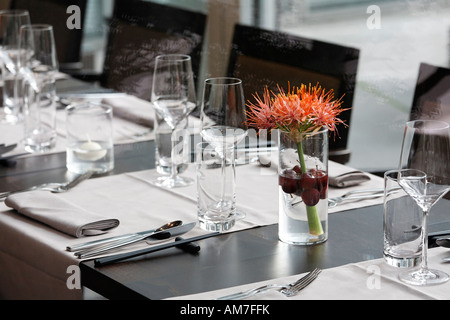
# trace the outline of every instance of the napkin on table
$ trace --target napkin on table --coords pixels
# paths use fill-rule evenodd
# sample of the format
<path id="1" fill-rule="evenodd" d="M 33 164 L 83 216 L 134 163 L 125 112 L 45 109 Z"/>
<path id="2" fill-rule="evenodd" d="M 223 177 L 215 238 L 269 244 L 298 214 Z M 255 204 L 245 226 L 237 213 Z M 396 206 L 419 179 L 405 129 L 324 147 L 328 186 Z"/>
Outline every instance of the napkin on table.
<path id="1" fill-rule="evenodd" d="M 336 176 L 330 176 L 329 179 L 329 184 L 334 187 L 343 188 L 358 185 L 362 183 L 370 180 L 370 177 L 368 175 L 361 171 L 352 171 Z"/>
<path id="2" fill-rule="evenodd" d="M 5 204 L 9 207 L 28 217 L 45 224 L 55 229 L 67 234 L 78 238 L 84 236 L 101 234 L 111 229 L 116 228 L 119 224 L 119 220 L 112 218 L 106 218 L 95 213 L 89 212 L 62 198 L 55 194 L 45 191 L 32 191 L 11 195 L 5 200 Z"/>
<path id="3" fill-rule="evenodd" d="M 112 107 L 114 116 L 116 116 L 130 121 L 149 128 L 153 128 L 155 119 L 154 118 L 154 111 L 152 103 L 148 101 L 139 98 L 132 95 L 122 95 L 117 97 L 111 98 L 104 98 L 101 103 L 108 105 Z"/>

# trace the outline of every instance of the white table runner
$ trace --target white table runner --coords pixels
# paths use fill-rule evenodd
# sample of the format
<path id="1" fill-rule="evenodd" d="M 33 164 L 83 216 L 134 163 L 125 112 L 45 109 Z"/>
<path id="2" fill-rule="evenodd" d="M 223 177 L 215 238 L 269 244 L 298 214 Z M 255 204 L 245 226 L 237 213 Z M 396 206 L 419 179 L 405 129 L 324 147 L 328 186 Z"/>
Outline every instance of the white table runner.
<path id="1" fill-rule="evenodd" d="M 398 273 L 407 269 L 394 268 L 385 263 L 383 259 L 377 259 L 323 270 L 313 282 L 296 296 L 288 298 L 278 291 L 274 290 L 244 299 L 248 300 L 402 300 L 435 299 L 449 300 L 450 296 L 450 281 L 444 284 L 424 287 L 405 284 L 398 280 Z M 247 290 L 271 283 L 276 284 L 285 284 L 290 283 L 306 274 L 303 274 L 249 284 L 205 293 L 171 298 L 175 300 L 212 300 L 230 294 Z M 450 274 L 450 263 L 443 262 L 441 258 L 450 257 L 450 250 L 446 248 L 430 248 L 428 260 L 430 268 L 435 268 Z"/>

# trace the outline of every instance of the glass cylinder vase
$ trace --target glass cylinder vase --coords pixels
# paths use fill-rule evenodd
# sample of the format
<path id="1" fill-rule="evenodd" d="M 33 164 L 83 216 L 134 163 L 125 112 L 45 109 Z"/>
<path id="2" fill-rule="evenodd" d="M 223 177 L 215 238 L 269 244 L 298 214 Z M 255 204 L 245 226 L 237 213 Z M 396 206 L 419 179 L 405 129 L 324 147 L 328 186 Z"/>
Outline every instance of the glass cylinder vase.
<path id="1" fill-rule="evenodd" d="M 294 136 L 288 132 L 279 131 L 279 164 L 278 168 L 279 184 L 279 239 L 284 242 L 295 245 L 311 245 L 321 243 L 327 240 L 328 236 L 328 129 L 324 128 L 317 132 L 304 134 Z"/>

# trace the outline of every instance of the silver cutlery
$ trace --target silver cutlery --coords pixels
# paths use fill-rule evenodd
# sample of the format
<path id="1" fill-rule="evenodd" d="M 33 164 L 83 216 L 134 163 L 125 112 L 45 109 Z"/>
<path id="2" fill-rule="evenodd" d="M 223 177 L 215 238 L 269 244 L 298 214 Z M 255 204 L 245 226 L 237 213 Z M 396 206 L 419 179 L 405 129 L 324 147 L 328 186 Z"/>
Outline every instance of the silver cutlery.
<path id="1" fill-rule="evenodd" d="M 310 284 L 318 275 L 321 271 L 320 269 L 316 268 L 303 277 L 292 283 L 283 285 L 275 284 L 270 284 L 246 291 L 233 294 L 221 297 L 215 300 L 237 300 L 242 299 L 270 290 L 276 289 L 288 297 L 294 296 L 300 291 Z"/>
<path id="2" fill-rule="evenodd" d="M 111 264 L 136 257 L 144 255 L 174 247 L 177 247 L 192 253 L 191 249 L 186 250 L 183 246 L 191 244 L 196 241 L 197 241 L 220 235 L 220 232 L 216 232 L 187 239 L 178 238 L 173 242 L 168 243 L 157 246 L 151 246 L 153 247 L 138 250 L 101 258 L 95 259 L 94 262 L 95 267 L 105 266 Z M 199 247 L 193 246 L 196 247 L 195 252 L 198 252 Z"/>
<path id="3" fill-rule="evenodd" d="M 191 230 L 196 224 L 195 222 L 184 225 L 171 225 L 169 224 L 157 229 L 157 230 L 146 234 L 140 235 L 111 243 L 107 245 L 96 247 L 89 249 L 77 252 L 74 253 L 79 259 L 87 258 L 107 253 L 107 252 L 145 240 L 148 238 L 156 236 L 160 234 L 166 235 L 166 237 L 172 237 L 176 235 L 180 235 L 185 233 Z"/>
<path id="4" fill-rule="evenodd" d="M 45 191 L 49 191 L 53 193 L 59 193 L 66 192 L 76 186 L 83 181 L 90 178 L 94 173 L 92 172 L 86 172 L 86 173 L 79 175 L 73 180 L 66 183 L 47 183 L 35 186 L 21 190 L 17 191 L 6 192 L 0 193 L 0 201 L 4 201 L 8 196 L 15 194 L 20 193 L 37 190 Z"/>
<path id="5" fill-rule="evenodd" d="M 173 221 L 166 224 L 158 228 L 139 232 L 120 235 L 107 238 L 98 240 L 91 241 L 71 246 L 66 246 L 66 250 L 70 252 L 79 252 L 96 247 L 101 247 L 101 246 L 115 242 L 133 238 L 147 234 L 149 234 L 175 226 L 181 225 L 184 223 L 178 219 L 177 221 Z"/>
<path id="6" fill-rule="evenodd" d="M 328 199 L 329 203 L 329 208 L 332 208 L 345 201 L 353 200 L 354 201 L 366 200 L 375 199 L 384 196 L 384 189 L 376 189 L 372 190 L 357 190 L 351 191 L 339 197 L 331 198 Z M 390 194 L 395 192 L 401 188 L 399 187 L 398 187 L 390 189 L 386 194 Z"/>
<path id="7" fill-rule="evenodd" d="M 330 209 L 345 201 L 355 201 L 375 199 L 384 196 L 384 189 L 370 189 L 368 190 L 353 190 L 346 193 L 341 196 L 328 199 L 328 205 Z M 291 203 L 291 206 L 297 206 L 304 201 L 300 200 L 299 201 Z M 395 192 L 401 188 L 400 187 L 389 190 L 388 194 Z"/>

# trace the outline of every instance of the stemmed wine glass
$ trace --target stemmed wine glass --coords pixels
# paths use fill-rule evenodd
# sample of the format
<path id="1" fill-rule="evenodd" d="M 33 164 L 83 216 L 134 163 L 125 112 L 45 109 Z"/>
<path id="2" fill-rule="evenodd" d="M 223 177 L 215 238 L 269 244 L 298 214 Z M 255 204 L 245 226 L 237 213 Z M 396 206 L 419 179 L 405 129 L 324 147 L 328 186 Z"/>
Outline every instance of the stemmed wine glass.
<path id="1" fill-rule="evenodd" d="M 47 24 L 31 24 L 20 27 L 20 49 L 25 53 L 21 55 L 20 68 L 20 72 L 24 79 L 24 97 L 25 99 L 24 122 L 26 134 L 25 139 L 25 150 L 32 152 L 44 152 L 54 147 L 56 143 L 56 109 L 55 104 L 56 98 L 55 79 L 59 66 L 55 43 L 53 27 Z"/>
<path id="2" fill-rule="evenodd" d="M 177 142 L 177 127 L 194 109 L 196 105 L 196 101 L 195 88 L 190 56 L 178 54 L 170 54 L 168 55 L 161 55 L 156 57 L 151 99 L 156 112 L 162 117 L 172 130 L 171 167 L 171 174 L 167 177 L 160 177 L 153 182 L 157 185 L 168 188 L 184 187 L 193 184 L 193 179 L 179 176 L 177 168 L 178 166 L 177 161 L 180 151 L 178 146 L 183 146 L 182 142 Z"/>
<path id="3" fill-rule="evenodd" d="M 422 262 L 420 268 L 416 270 L 403 272 L 399 274 L 400 280 L 410 284 L 423 286 L 443 283 L 449 280 L 449 276 L 445 273 L 441 271 L 428 268 L 427 263 L 428 231 L 428 216 L 431 208 L 438 201 L 450 190 L 450 173 L 448 169 L 448 159 L 450 159 L 450 127 L 448 123 L 440 121 L 430 120 L 417 120 L 406 123 L 400 160 L 400 169 L 407 169 L 405 170 L 400 170 L 398 180 L 400 185 L 408 195 L 412 197 L 423 211 L 424 217 L 422 228 Z"/>
<path id="4" fill-rule="evenodd" d="M 28 10 L 0 10 L 0 59 L 5 68 L 3 71 L 3 95 L 4 107 L 2 118 L 5 122 L 15 124 L 21 119 L 21 96 L 20 92 L 22 87 L 21 78 L 19 71 L 20 67 L 20 58 L 23 52 L 20 48 L 20 27 L 24 25 L 30 24 L 30 16 Z"/>
<path id="5" fill-rule="evenodd" d="M 219 78 L 212 78 L 205 80 L 203 99 L 201 110 L 201 135 L 204 140 L 212 145 L 221 158 L 222 174 L 224 172 L 227 159 L 225 150 L 229 148 L 235 148 L 247 135 L 247 130 L 245 106 L 242 83 L 241 79 L 225 77 Z M 241 219 L 246 215 L 242 212 L 237 211 L 235 214 L 237 219 Z M 222 195 L 225 191 L 226 179 L 222 179 Z M 236 159 L 229 159 L 233 166 Z M 221 205 L 220 201 L 217 205 Z M 224 207 L 228 206 L 224 203 Z"/>

